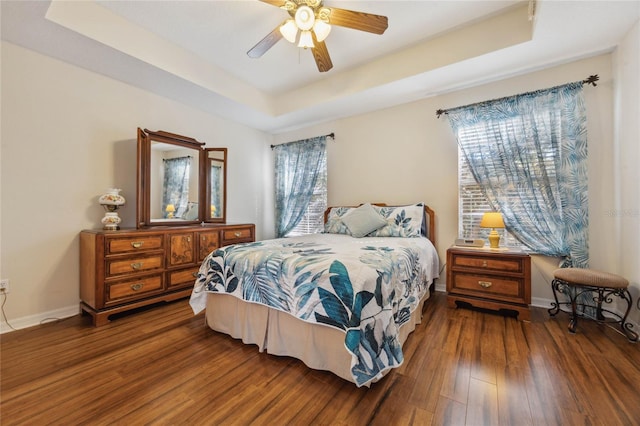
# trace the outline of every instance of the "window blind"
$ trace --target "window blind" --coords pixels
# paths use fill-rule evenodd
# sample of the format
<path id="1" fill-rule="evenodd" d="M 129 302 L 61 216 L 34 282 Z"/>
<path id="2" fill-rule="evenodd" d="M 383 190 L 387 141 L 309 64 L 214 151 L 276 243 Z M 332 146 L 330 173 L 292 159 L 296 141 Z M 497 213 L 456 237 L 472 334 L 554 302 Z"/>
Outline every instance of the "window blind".
<path id="1" fill-rule="evenodd" d="M 326 155 L 320 165 L 319 175 L 315 186 L 311 200 L 302 219 L 286 236 L 296 236 L 308 234 L 319 233 L 324 230 L 324 213 L 327 207 L 327 182 Z"/>
<path id="2" fill-rule="evenodd" d="M 469 156 L 482 159 L 489 173 L 494 174 L 498 184 L 506 190 L 507 197 L 526 197 L 534 204 L 539 197 L 540 191 L 544 191 L 546 178 L 554 187 L 558 185 L 556 171 L 558 167 L 557 146 L 553 140 L 536 144 L 532 142 L 537 136 L 530 126 L 522 126 L 522 117 L 516 116 L 510 119 L 492 123 L 489 130 L 486 123 L 463 127 L 458 130 L 458 140 Z M 459 237 L 468 239 L 475 238 L 486 239 L 491 229 L 480 228 L 479 224 L 484 213 L 493 210 L 491 203 L 476 181 L 460 146 L 458 150 L 459 190 Z M 515 237 L 506 230 L 496 230 L 502 235 L 501 246 L 527 249 Z M 529 141 L 522 144 L 497 144 L 486 135 L 509 134 L 509 139 Z M 547 111 L 535 116 L 537 126 L 550 126 L 555 117 L 553 112 Z M 493 165 L 504 167 L 504 162 L 508 163 L 509 167 L 519 171 L 508 177 L 497 173 Z M 517 211 L 521 215 L 525 215 L 532 220 L 536 220 L 537 211 Z M 561 200 L 556 200 L 558 207 Z"/>

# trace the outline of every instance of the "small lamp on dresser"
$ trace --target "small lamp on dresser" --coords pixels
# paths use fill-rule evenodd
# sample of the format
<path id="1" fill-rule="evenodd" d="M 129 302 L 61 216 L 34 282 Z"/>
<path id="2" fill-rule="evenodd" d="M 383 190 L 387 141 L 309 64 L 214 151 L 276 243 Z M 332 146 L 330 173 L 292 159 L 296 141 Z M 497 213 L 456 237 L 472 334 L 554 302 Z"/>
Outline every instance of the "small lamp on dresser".
<path id="1" fill-rule="evenodd" d="M 99 196 L 99 203 L 105 210 L 105 215 L 101 221 L 104 230 L 116 230 L 120 229 L 119 224 L 121 223 L 121 219 L 118 215 L 117 210 L 125 204 L 125 198 L 120 193 L 121 189 L 109 188 L 104 195 Z"/>
<path id="2" fill-rule="evenodd" d="M 174 213 L 176 209 L 174 205 L 175 204 L 168 204 L 165 209 L 166 213 L 167 213 L 166 217 L 168 218 L 172 218 L 174 217 Z"/>
<path id="3" fill-rule="evenodd" d="M 485 212 L 480 224 L 480 228 L 492 228 L 492 229 L 488 237 L 490 244 L 490 248 L 495 249 L 499 248 L 500 236 L 496 230 L 496 228 L 503 228 L 505 227 L 503 219 L 502 214 L 498 212 Z"/>

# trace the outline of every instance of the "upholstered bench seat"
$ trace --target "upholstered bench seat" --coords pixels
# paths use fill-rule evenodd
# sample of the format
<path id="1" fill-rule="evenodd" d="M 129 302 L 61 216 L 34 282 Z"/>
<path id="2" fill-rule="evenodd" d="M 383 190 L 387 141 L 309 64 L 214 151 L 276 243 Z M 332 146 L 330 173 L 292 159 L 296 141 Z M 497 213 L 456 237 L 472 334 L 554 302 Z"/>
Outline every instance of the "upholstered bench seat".
<path id="1" fill-rule="evenodd" d="M 578 318 L 589 318 L 602 323 L 612 323 L 619 324 L 622 331 L 629 340 L 634 342 L 638 341 L 638 334 L 632 331 L 633 325 L 625 321 L 633 304 L 632 297 L 628 289 L 629 281 L 618 275 L 606 272 L 589 269 L 575 268 L 562 268 L 554 271 L 554 279 L 552 285 L 555 301 L 549 311 L 550 316 L 554 316 L 561 310 L 561 306 L 570 306 L 572 310 L 566 311 L 571 317 L 568 328 L 571 333 L 575 333 L 577 326 Z M 624 315 L 603 307 L 603 304 L 611 304 L 614 300 L 611 296 L 617 296 L 619 300 L 625 301 L 627 305 Z M 565 301 L 559 302 L 558 294 L 563 295 Z"/>
<path id="2" fill-rule="evenodd" d="M 561 269 L 557 269 L 554 273 L 554 278 L 559 279 L 570 285 L 582 285 L 596 287 L 623 288 L 627 288 L 629 283 L 625 278 L 615 274 L 590 269 L 572 268 L 563 268 Z"/>

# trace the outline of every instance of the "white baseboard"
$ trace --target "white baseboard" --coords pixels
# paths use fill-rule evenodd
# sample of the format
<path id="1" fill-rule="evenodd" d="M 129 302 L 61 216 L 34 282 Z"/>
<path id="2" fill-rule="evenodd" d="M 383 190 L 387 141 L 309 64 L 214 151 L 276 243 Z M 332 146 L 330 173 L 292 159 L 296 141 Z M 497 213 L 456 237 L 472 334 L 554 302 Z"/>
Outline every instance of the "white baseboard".
<path id="1" fill-rule="evenodd" d="M 544 298 L 538 298 L 532 297 L 531 303 L 531 307 L 532 306 L 548 309 L 551 308 L 553 300 Z"/>
<path id="2" fill-rule="evenodd" d="M 55 320 L 71 317 L 79 314 L 80 312 L 79 304 L 37 314 L 14 319 L 9 319 L 9 324 L 2 319 L 0 323 L 0 334 L 1 334 L 38 325 Z"/>

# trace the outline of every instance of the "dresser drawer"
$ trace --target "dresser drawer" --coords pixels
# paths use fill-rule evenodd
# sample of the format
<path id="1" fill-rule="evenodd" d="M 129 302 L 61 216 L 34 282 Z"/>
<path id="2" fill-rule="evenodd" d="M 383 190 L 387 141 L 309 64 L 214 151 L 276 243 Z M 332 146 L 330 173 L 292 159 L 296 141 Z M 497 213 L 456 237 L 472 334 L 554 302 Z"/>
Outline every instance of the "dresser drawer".
<path id="1" fill-rule="evenodd" d="M 454 261 L 452 267 L 474 268 L 486 270 L 492 270 L 504 272 L 523 273 L 523 262 L 520 258 L 508 259 L 502 258 L 498 259 L 487 257 L 468 255 L 458 255 L 454 257 Z"/>
<path id="2" fill-rule="evenodd" d="M 174 287 L 193 286 L 195 282 L 199 268 L 197 267 L 190 268 L 176 271 L 169 272 L 167 273 L 168 279 L 167 278 L 169 288 Z"/>
<path id="3" fill-rule="evenodd" d="M 481 296 L 490 296 L 493 298 L 506 298 L 511 300 L 515 299 L 522 300 L 524 296 L 524 286 L 523 280 L 501 277 L 478 275 L 470 275 L 457 273 L 453 276 L 452 291 L 462 294 L 467 294 Z"/>
<path id="4" fill-rule="evenodd" d="M 200 232 L 198 239 L 198 261 L 203 261 L 206 256 L 213 251 L 220 247 L 219 240 L 219 231 L 208 231 L 206 232 Z"/>
<path id="5" fill-rule="evenodd" d="M 193 241 L 194 237 L 194 233 L 186 233 L 184 234 L 181 233 L 177 234 L 172 234 L 169 238 L 169 255 L 168 260 L 169 264 L 168 267 L 184 265 L 190 264 L 195 262 L 194 245 Z"/>
<path id="6" fill-rule="evenodd" d="M 108 288 L 108 295 L 107 300 L 112 301 L 127 298 L 133 298 L 145 295 L 151 292 L 163 290 L 163 284 L 162 275 L 156 275 L 152 276 L 149 276 L 137 279 L 129 280 L 110 284 Z"/>
<path id="7" fill-rule="evenodd" d="M 107 277 L 111 277 L 126 274 L 145 272 L 163 268 L 163 254 L 148 256 L 114 260 L 108 260 L 107 263 L 106 273 Z"/>
<path id="8" fill-rule="evenodd" d="M 239 227 L 237 228 L 232 228 L 224 229 L 222 232 L 223 245 L 227 245 L 242 242 L 248 242 L 253 241 L 253 228 L 245 227 Z"/>
<path id="9" fill-rule="evenodd" d="M 106 254 L 121 254 L 152 250 L 163 249 L 163 235 L 150 235 L 148 236 L 141 236 L 133 238 L 107 238 L 106 243 Z"/>

